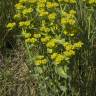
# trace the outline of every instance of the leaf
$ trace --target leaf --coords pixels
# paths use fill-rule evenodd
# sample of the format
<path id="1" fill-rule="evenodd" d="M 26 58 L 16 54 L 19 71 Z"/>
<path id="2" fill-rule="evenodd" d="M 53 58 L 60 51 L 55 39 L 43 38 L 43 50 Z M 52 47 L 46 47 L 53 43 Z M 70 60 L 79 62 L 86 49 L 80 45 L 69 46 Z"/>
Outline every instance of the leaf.
<path id="1" fill-rule="evenodd" d="M 66 79 L 67 79 L 68 75 L 67 74 L 64 70 L 63 67 L 56 67 L 56 69 L 55 70 L 58 75 Z"/>
<path id="2" fill-rule="evenodd" d="M 40 67 L 36 67 L 35 70 L 36 73 L 42 74 L 43 72 L 42 68 Z"/>
<path id="3" fill-rule="evenodd" d="M 60 86 L 61 91 L 66 92 L 67 88 L 64 86 Z"/>

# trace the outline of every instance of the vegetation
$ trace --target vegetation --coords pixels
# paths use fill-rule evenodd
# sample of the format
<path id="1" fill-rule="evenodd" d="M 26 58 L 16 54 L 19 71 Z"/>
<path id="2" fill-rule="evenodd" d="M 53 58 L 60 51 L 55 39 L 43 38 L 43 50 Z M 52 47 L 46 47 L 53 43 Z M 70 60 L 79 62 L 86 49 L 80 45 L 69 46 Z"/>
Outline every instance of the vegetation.
<path id="1" fill-rule="evenodd" d="M 96 21 L 96 0 L 1 0 L 0 3 L 0 41 L 0 96 L 95 96 L 96 94 L 96 64 L 95 60 L 96 56 L 96 25 L 95 27 Z"/>

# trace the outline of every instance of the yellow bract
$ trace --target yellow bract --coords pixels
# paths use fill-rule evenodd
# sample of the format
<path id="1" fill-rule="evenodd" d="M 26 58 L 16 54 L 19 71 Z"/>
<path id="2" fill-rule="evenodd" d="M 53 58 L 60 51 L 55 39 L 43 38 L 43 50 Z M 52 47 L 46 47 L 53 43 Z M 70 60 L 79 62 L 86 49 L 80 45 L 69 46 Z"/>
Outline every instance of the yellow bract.
<path id="1" fill-rule="evenodd" d="M 87 3 L 92 4 L 96 3 L 96 0 L 88 0 L 90 1 Z"/>
<path id="2" fill-rule="evenodd" d="M 36 57 L 35 64 L 38 65 L 42 65 L 47 63 L 47 59 L 45 59 L 43 55 L 39 55 Z"/>
<path id="3" fill-rule="evenodd" d="M 64 2 L 68 3 L 72 3 L 72 4 L 76 3 L 76 0 L 64 0 Z"/>
<path id="4" fill-rule="evenodd" d="M 71 57 L 74 55 L 75 55 L 75 51 L 71 50 L 67 50 L 69 51 L 65 51 L 64 54 L 65 56 L 70 58 Z"/>
<path id="5" fill-rule="evenodd" d="M 20 3 L 18 3 L 15 5 L 16 9 L 20 10 L 18 9 L 24 9 L 26 7 L 24 6 Z"/>
<path id="6" fill-rule="evenodd" d="M 25 27 L 23 26 L 28 27 L 30 25 L 30 21 L 21 21 L 20 23 L 19 21 L 19 26 L 21 27 Z"/>
<path id="7" fill-rule="evenodd" d="M 18 2 L 22 3 L 26 3 L 28 1 L 26 0 L 21 0 Z"/>
<path id="8" fill-rule="evenodd" d="M 16 14 L 14 16 L 15 21 L 16 20 L 18 20 L 22 18 L 20 13 Z"/>
<path id="9" fill-rule="evenodd" d="M 48 19 L 50 20 L 54 20 L 56 17 L 56 13 L 52 13 L 48 15 Z"/>
<path id="10" fill-rule="evenodd" d="M 55 3 L 51 2 L 47 2 L 46 6 L 48 7 L 46 8 L 51 8 L 58 7 L 60 5 L 58 3 L 54 2 Z"/>
<path id="11" fill-rule="evenodd" d="M 57 53 L 53 53 L 51 56 L 51 59 L 55 59 L 58 54 Z"/>
<path id="12" fill-rule="evenodd" d="M 74 42 L 74 47 L 77 48 L 81 48 L 83 44 L 80 40 L 79 42 L 75 43 Z"/>
<path id="13" fill-rule="evenodd" d="M 47 64 L 47 60 L 45 59 L 41 60 L 36 60 L 35 63 L 37 65 L 42 65 Z"/>
<path id="14" fill-rule="evenodd" d="M 32 12 L 33 11 L 32 8 L 27 8 L 29 9 L 25 9 L 21 12 L 25 15 Z"/>
<path id="15" fill-rule="evenodd" d="M 34 36 L 32 37 L 36 38 L 40 38 L 41 36 L 41 34 L 34 34 Z"/>
<path id="16" fill-rule="evenodd" d="M 39 2 L 44 3 L 48 0 L 38 0 Z"/>
<path id="17" fill-rule="evenodd" d="M 51 48 L 55 47 L 55 43 L 56 43 L 54 39 L 52 39 L 45 45 L 49 48 Z"/>
<path id="18" fill-rule="evenodd" d="M 47 43 L 50 39 L 51 37 L 50 36 L 46 36 L 46 37 L 41 38 L 41 42 L 43 43 Z"/>
<path id="19" fill-rule="evenodd" d="M 12 22 L 14 23 L 8 23 L 7 26 L 8 29 L 11 30 L 15 27 L 16 23 Z"/>
<path id="20" fill-rule="evenodd" d="M 44 26 L 43 25 L 40 29 L 40 31 L 47 32 L 51 31 L 50 30 L 48 27 Z"/>
<path id="21" fill-rule="evenodd" d="M 64 60 L 64 56 L 62 54 L 58 54 L 55 59 L 54 62 L 54 64 L 59 64 Z"/>

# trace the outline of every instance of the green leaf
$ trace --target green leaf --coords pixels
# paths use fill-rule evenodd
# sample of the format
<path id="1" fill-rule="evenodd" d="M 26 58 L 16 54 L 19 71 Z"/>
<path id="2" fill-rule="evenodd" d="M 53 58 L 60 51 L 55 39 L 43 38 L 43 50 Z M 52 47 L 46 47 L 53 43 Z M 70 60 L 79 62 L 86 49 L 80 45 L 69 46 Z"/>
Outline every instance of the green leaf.
<path id="1" fill-rule="evenodd" d="M 41 67 L 37 67 L 34 69 L 36 73 L 42 74 L 43 72 L 42 68 Z"/>
<path id="2" fill-rule="evenodd" d="M 60 86 L 61 91 L 66 92 L 67 88 L 64 86 Z"/>
<path id="3" fill-rule="evenodd" d="M 56 67 L 55 70 L 56 72 L 59 76 L 64 78 L 67 79 L 68 75 L 67 74 L 64 70 L 63 67 L 59 66 L 61 67 Z"/>

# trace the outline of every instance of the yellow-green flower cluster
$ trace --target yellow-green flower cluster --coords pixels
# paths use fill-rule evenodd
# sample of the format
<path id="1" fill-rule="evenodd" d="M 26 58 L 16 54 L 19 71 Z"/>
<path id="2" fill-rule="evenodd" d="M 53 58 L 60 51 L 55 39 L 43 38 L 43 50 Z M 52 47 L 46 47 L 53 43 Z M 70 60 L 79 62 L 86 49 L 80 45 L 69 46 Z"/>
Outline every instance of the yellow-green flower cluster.
<path id="1" fill-rule="evenodd" d="M 24 38 L 26 43 L 34 45 L 37 49 L 37 51 L 39 55 L 35 57 L 34 62 L 37 65 L 42 65 L 46 64 L 50 61 L 55 64 L 61 64 L 67 61 L 73 56 L 75 55 L 76 49 L 81 48 L 83 44 L 81 41 L 76 40 L 76 36 L 79 32 L 78 28 L 76 28 L 77 21 L 76 20 L 76 13 L 75 9 L 66 9 L 66 3 L 68 7 L 69 6 L 75 6 L 76 0 L 38 0 L 19 0 L 19 3 L 15 5 L 17 12 L 14 17 L 14 20 L 18 21 L 17 23 L 18 27 L 22 30 L 22 34 Z M 13 29 L 13 26 L 12 27 Z M 71 38 L 73 39 L 70 39 Z"/>
<path id="2" fill-rule="evenodd" d="M 34 63 L 37 65 L 43 65 L 47 63 L 47 59 L 45 58 L 43 57 L 45 56 L 40 55 L 39 54 L 36 58 Z"/>
<path id="3" fill-rule="evenodd" d="M 55 2 L 47 2 L 46 6 L 48 7 L 46 8 L 54 8 L 59 6 L 59 4 Z"/>
<path id="4" fill-rule="evenodd" d="M 59 2 L 63 2 L 67 3 L 72 4 L 76 3 L 76 0 L 58 0 Z"/>
<path id="5" fill-rule="evenodd" d="M 96 4 L 96 0 L 86 0 L 87 3 L 92 4 Z"/>
<path id="6" fill-rule="evenodd" d="M 54 64 L 60 64 L 64 59 L 64 54 L 53 53 L 51 56 L 51 58 L 54 62 Z"/>
<path id="7" fill-rule="evenodd" d="M 76 22 L 77 24 L 75 16 L 76 15 L 76 11 L 72 9 L 70 10 L 69 11 L 69 12 L 62 11 L 61 24 L 63 26 L 65 26 L 64 32 L 63 30 L 64 35 L 71 36 L 73 36 L 79 32 L 73 27 L 76 26 Z M 69 27 L 68 28 L 68 26 L 69 26 Z"/>
<path id="8" fill-rule="evenodd" d="M 12 22 L 10 23 L 8 23 L 7 26 L 8 29 L 11 30 L 15 27 L 16 23 Z"/>
<path id="9" fill-rule="evenodd" d="M 54 62 L 55 64 L 59 64 L 63 62 L 61 61 L 66 61 L 70 59 L 71 57 L 75 55 L 75 53 L 76 49 L 81 48 L 83 44 L 83 43 L 79 41 L 79 42 L 72 44 L 68 42 L 65 42 L 63 45 L 65 49 L 65 51 L 64 51 L 60 54 L 56 53 L 52 53 L 51 58 Z"/>
<path id="10" fill-rule="evenodd" d="M 24 9 L 26 7 L 21 4 L 22 3 L 17 3 L 15 6 L 17 10 Z"/>
<path id="11" fill-rule="evenodd" d="M 19 26 L 22 27 L 26 27 L 30 26 L 30 21 L 21 21 L 20 23 L 19 21 Z"/>
<path id="12" fill-rule="evenodd" d="M 96 6 L 96 0 L 82 0 L 83 2 L 87 4 L 92 6 Z"/>

